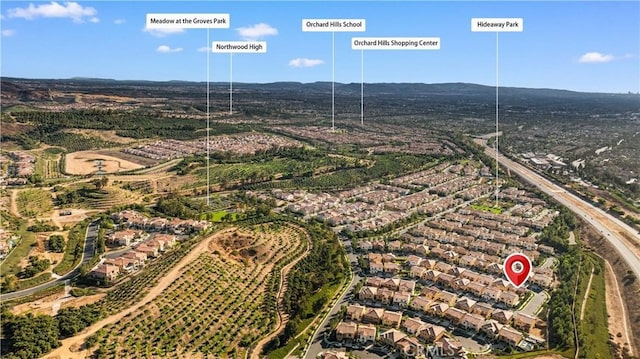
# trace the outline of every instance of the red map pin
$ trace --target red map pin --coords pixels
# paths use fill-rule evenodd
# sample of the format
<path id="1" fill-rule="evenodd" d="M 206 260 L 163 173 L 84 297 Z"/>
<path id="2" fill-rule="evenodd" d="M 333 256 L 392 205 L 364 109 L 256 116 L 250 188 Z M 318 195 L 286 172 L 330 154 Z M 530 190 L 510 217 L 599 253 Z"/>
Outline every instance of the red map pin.
<path id="1" fill-rule="evenodd" d="M 521 253 L 515 253 L 508 256 L 505 260 L 503 268 L 505 274 L 507 278 L 515 287 L 519 288 L 525 283 L 529 276 L 532 268 L 531 262 L 529 258 L 525 255 Z"/>

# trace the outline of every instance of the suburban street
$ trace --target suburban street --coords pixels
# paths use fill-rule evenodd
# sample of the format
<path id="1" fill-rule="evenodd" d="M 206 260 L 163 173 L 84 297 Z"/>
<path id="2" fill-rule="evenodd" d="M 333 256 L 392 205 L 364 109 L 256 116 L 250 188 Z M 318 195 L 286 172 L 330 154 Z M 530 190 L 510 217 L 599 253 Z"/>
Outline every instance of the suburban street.
<path id="1" fill-rule="evenodd" d="M 3 294 L 0 296 L 2 301 L 10 300 L 31 295 L 39 291 L 47 289 L 55 286 L 79 275 L 79 270 L 82 265 L 89 263 L 95 250 L 95 244 L 97 239 L 99 226 L 99 221 L 96 220 L 88 225 L 85 236 L 85 242 L 81 260 L 79 264 L 64 276 L 55 279 L 49 282 L 44 283 L 34 287 L 14 292 Z"/>
<path id="2" fill-rule="evenodd" d="M 499 156 L 498 160 L 500 164 L 519 175 L 528 182 L 534 185 L 554 199 L 571 210 L 588 223 L 592 225 L 614 246 L 621 256 L 627 263 L 636 276 L 640 277 L 640 249 L 637 247 L 640 242 L 640 237 L 637 231 L 613 216 L 587 202 L 567 191 L 562 187 L 553 183 L 530 169 L 504 156 Z M 493 158 L 496 158 L 496 152 L 493 148 L 485 147 L 485 153 Z M 477 139 L 476 142 L 486 146 L 486 141 Z"/>
<path id="3" fill-rule="evenodd" d="M 349 286 L 342 295 L 322 322 L 318 328 L 306 352 L 305 358 L 311 359 L 315 359 L 320 352 L 329 349 L 322 346 L 325 333 L 325 328 L 332 317 L 341 310 L 342 305 L 348 305 L 350 298 L 353 294 L 353 287 L 363 279 L 357 273 L 353 273 L 353 277 Z M 350 255 L 348 257 L 350 261 L 354 260 L 356 256 Z"/>

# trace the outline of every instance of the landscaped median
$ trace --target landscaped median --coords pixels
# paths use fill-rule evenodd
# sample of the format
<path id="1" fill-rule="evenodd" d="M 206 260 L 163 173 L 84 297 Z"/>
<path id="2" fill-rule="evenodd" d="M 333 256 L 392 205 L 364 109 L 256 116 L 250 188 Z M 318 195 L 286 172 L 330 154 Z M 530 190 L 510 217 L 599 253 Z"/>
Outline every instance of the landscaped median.
<path id="1" fill-rule="evenodd" d="M 84 244 L 86 237 L 86 231 L 91 219 L 87 218 L 74 226 L 69 232 L 64 254 L 63 258 L 57 266 L 53 270 L 54 273 L 58 275 L 63 275 L 67 273 L 77 266 L 80 263 L 84 249 Z"/>

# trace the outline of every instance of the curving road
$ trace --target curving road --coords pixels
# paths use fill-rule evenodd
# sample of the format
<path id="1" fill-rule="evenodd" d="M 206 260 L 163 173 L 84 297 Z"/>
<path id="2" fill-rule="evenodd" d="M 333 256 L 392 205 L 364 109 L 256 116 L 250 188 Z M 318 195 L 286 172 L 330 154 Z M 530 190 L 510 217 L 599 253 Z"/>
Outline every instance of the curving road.
<path id="1" fill-rule="evenodd" d="M 55 286 L 79 275 L 81 266 L 90 262 L 93 256 L 95 249 L 95 245 L 97 238 L 99 226 L 99 220 L 91 222 L 86 228 L 84 248 L 80 262 L 69 272 L 63 276 L 52 281 L 41 284 L 37 286 L 14 292 L 3 294 L 0 297 L 0 301 L 5 301 L 20 298 L 34 294 L 39 291 L 47 289 Z"/>
<path id="2" fill-rule="evenodd" d="M 590 224 L 608 240 L 618 252 L 638 278 L 640 278 L 640 233 L 610 214 L 567 191 L 562 187 L 550 181 L 528 168 L 504 156 L 500 156 L 498 160 L 500 164 L 512 171 L 528 182 L 534 185 L 551 197 L 571 210 L 585 221 Z M 485 147 L 485 153 L 493 158 L 497 157 L 494 148 Z M 476 139 L 477 143 L 486 146 L 486 140 Z"/>

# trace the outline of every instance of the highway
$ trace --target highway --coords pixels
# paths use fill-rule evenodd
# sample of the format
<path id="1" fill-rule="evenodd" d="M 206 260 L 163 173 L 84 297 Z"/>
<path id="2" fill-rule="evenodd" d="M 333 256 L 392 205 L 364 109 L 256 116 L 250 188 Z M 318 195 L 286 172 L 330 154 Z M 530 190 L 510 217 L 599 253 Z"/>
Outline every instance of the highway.
<path id="1" fill-rule="evenodd" d="M 587 202 L 538 174 L 534 171 L 502 155 L 498 157 L 498 162 L 530 183 L 534 185 L 554 199 L 571 210 L 585 221 L 590 224 L 606 238 L 618 252 L 638 278 L 640 278 L 640 236 L 638 232 L 625 223 L 599 208 Z M 486 140 L 476 139 L 477 143 L 485 146 L 485 153 L 492 158 L 496 158 L 496 151 L 492 148 L 486 146 Z"/>
<path id="2" fill-rule="evenodd" d="M 34 294 L 39 291 L 53 287 L 68 280 L 76 277 L 80 272 L 80 267 L 85 264 L 89 263 L 93 256 L 95 249 L 95 244 L 97 239 L 99 227 L 99 221 L 97 220 L 88 225 L 85 235 L 85 242 L 81 260 L 78 265 L 65 275 L 49 282 L 44 283 L 34 287 L 14 292 L 3 294 L 0 297 L 2 302 Z"/>

